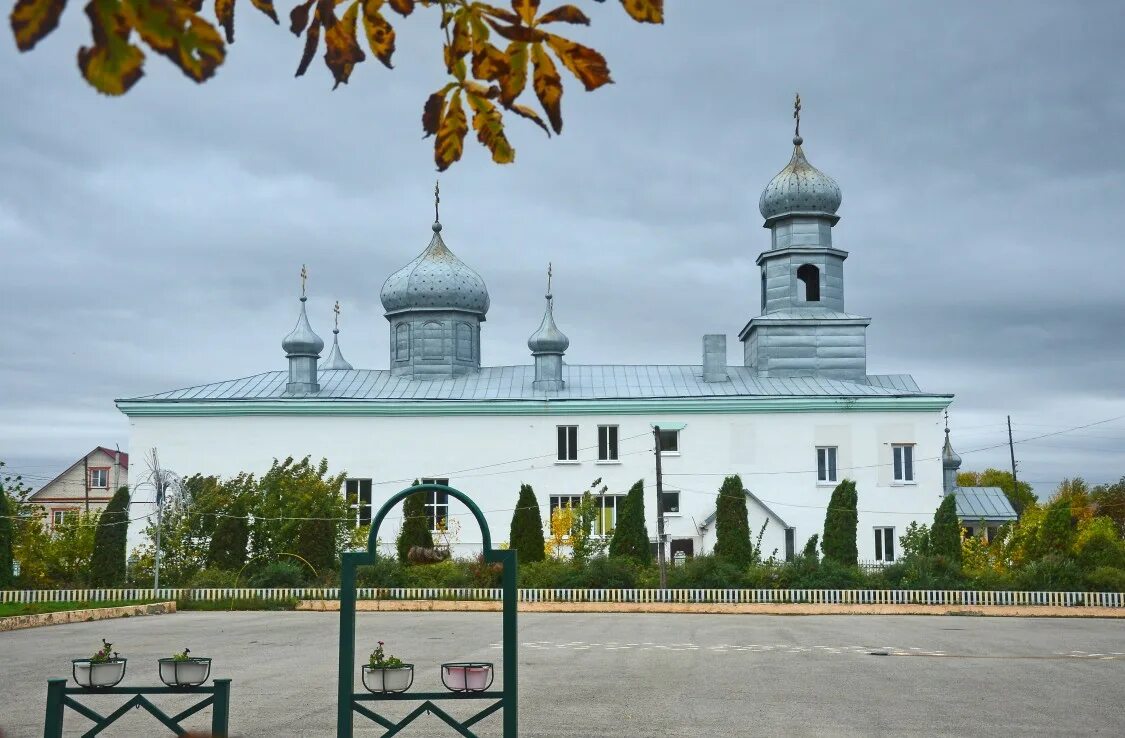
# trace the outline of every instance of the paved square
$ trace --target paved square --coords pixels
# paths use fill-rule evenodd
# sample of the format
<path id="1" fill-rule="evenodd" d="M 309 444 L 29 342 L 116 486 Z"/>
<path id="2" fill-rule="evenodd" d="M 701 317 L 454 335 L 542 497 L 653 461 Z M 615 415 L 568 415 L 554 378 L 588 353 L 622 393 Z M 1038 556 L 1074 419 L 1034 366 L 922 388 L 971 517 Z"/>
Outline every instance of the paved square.
<path id="1" fill-rule="evenodd" d="M 613 736 L 879 735 L 1120 735 L 1125 733 L 1125 621 L 905 616 L 768 616 L 520 614 L 520 735 L 545 738 Z M 237 736 L 334 736 L 338 613 L 191 613 L 55 626 L 0 634 L 0 724 L 9 738 L 41 735 L 47 678 L 69 676 L 69 659 L 89 655 L 105 636 L 129 659 L 125 684 L 158 684 L 155 659 L 185 648 L 215 659 L 213 676 L 232 677 L 231 731 Z M 492 613 L 358 613 L 357 618 L 357 664 L 364 661 L 377 640 L 385 640 L 388 652 L 416 664 L 415 689 L 441 689 L 437 665 L 444 660 L 500 660 L 500 615 Z M 145 712 L 133 711 L 104 736 L 159 736 L 160 728 Z M 450 736 L 452 732 L 430 715 L 408 728 L 402 736 Z M 90 723 L 68 710 L 66 735 L 80 735 Z M 478 726 L 481 736 L 500 736 L 499 718 L 491 717 Z M 357 736 L 381 735 L 374 725 L 357 721 Z M 111 710 L 122 698 L 98 697 L 90 703 Z M 188 724 L 203 729 L 209 725 L 206 710 Z M 178 698 L 159 703 L 178 708 L 192 701 Z M 396 716 L 410 707 L 394 705 Z"/>

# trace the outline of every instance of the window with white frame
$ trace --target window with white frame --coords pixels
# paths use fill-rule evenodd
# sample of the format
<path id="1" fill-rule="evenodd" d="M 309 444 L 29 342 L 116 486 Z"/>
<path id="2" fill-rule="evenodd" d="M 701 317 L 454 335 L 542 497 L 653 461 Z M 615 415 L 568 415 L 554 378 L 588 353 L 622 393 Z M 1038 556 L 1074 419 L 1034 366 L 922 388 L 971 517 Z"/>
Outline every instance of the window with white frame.
<path id="1" fill-rule="evenodd" d="M 578 426 L 574 425 L 561 425 L 557 427 L 557 461 L 577 461 L 578 445 Z"/>
<path id="2" fill-rule="evenodd" d="M 108 488 L 108 477 L 109 467 L 89 468 L 89 487 L 94 488 Z"/>
<path id="3" fill-rule="evenodd" d="M 437 532 L 445 526 L 448 519 L 448 492 L 436 490 L 426 490 L 425 512 L 431 532 Z M 449 478 L 424 478 L 419 481 L 423 484 L 435 484 L 449 487 Z"/>
<path id="4" fill-rule="evenodd" d="M 680 514 L 680 491 L 662 490 L 662 510 L 664 514 Z"/>
<path id="5" fill-rule="evenodd" d="M 624 495 L 594 495 L 593 498 L 599 512 L 591 531 L 593 535 L 602 536 L 612 534 L 616 524 L 617 512 L 625 497 Z M 557 508 L 565 508 L 576 509 L 582 504 L 582 495 L 554 495 L 549 497 L 549 517 Z"/>
<path id="6" fill-rule="evenodd" d="M 914 482 L 914 477 L 913 454 L 914 444 L 892 444 L 893 460 L 893 478 L 895 482 L 904 483 L 909 483 Z"/>
<path id="7" fill-rule="evenodd" d="M 838 481 L 837 476 L 837 447 L 817 447 L 817 481 L 820 483 L 834 483 Z"/>
<path id="8" fill-rule="evenodd" d="M 894 527 L 877 527 L 874 529 L 875 541 L 875 560 L 879 562 L 893 562 L 895 559 L 894 536 Z"/>
<path id="9" fill-rule="evenodd" d="M 679 429 L 664 429 L 662 428 L 659 433 L 660 448 L 661 454 L 679 454 Z"/>
<path id="10" fill-rule="evenodd" d="M 600 425 L 598 428 L 598 457 L 599 461 L 618 461 L 618 426 L 614 425 Z"/>
<path id="11" fill-rule="evenodd" d="M 74 509 L 57 509 L 52 511 L 52 525 L 57 526 L 61 525 L 68 519 L 72 519 L 77 515 L 78 511 Z"/>
<path id="12" fill-rule="evenodd" d="M 349 509 L 350 522 L 355 527 L 369 525 L 371 521 L 372 497 L 372 479 L 346 479 L 345 484 L 345 496 Z"/>

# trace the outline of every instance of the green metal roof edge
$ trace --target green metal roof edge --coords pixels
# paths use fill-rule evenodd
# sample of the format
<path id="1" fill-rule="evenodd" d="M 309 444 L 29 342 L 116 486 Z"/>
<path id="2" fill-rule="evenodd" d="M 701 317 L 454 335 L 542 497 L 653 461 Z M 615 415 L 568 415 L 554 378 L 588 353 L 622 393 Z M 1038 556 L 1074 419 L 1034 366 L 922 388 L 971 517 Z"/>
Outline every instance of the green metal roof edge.
<path id="1" fill-rule="evenodd" d="M 727 414 L 844 411 L 873 412 L 939 411 L 951 404 L 953 395 L 912 396 L 711 398 L 644 398 L 640 399 L 473 401 L 425 400 L 406 401 L 290 398 L 285 399 L 196 401 L 188 400 L 119 400 L 114 404 L 128 417 L 160 416 L 458 416 L 653 414 L 658 413 Z"/>

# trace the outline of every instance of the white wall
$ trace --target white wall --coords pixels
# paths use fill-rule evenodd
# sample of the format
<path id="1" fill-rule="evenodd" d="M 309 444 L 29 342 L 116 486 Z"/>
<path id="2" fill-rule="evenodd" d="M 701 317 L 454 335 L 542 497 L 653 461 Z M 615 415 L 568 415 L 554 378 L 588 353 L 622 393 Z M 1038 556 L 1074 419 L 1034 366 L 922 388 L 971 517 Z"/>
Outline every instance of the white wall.
<path id="1" fill-rule="evenodd" d="M 881 412 L 560 416 L 556 412 L 546 416 L 357 417 L 291 416 L 210 417 L 131 417 L 130 457 L 134 481 L 144 478 L 143 460 L 149 448 L 157 448 L 163 466 L 185 476 L 196 473 L 230 476 L 243 471 L 264 473 L 275 457 L 327 457 L 332 471 L 346 470 L 350 477 L 373 478 L 374 508 L 419 477 L 448 477 L 452 486 L 470 495 L 487 515 L 494 545 L 508 540 L 511 515 L 521 482 L 533 485 L 544 516 L 551 494 L 580 494 L 599 476 L 613 493 L 624 494 L 637 479 L 646 479 L 646 520 L 650 535 L 655 535 L 655 497 L 651 426 L 655 422 L 686 424 L 680 435 L 680 455 L 663 457 L 664 489 L 681 491 L 681 514 L 666 517 L 669 538 L 695 537 L 695 552 L 713 544 L 700 538 L 699 524 L 714 511 L 715 496 L 725 474 L 740 473 L 745 486 L 795 530 L 795 547 L 798 553 L 809 536 L 822 531 L 826 506 L 834 485 L 816 484 L 816 445 L 838 445 L 838 477 L 856 479 L 859 495 L 859 558 L 874 559 L 874 526 L 894 526 L 896 539 L 911 521 L 929 522 L 942 496 L 940 454 L 943 437 L 939 412 Z M 892 483 L 890 443 L 915 442 L 915 485 L 897 486 Z M 556 464 L 556 425 L 579 425 L 579 463 Z M 597 462 L 597 425 L 619 424 L 620 463 Z M 471 517 L 455 500 L 450 502 L 450 514 L 462 516 L 461 543 L 479 548 L 481 537 Z M 762 552 L 784 558 L 784 530 L 771 522 L 763 539 Z M 391 513 L 379 536 L 384 542 L 393 541 L 398 527 L 397 514 Z M 751 505 L 751 527 L 755 536 L 765 516 Z M 130 546 L 138 544 L 144 525 L 131 525 Z M 134 504 L 134 517 L 151 511 L 151 505 Z M 135 499 L 151 501 L 151 491 L 140 488 Z"/>

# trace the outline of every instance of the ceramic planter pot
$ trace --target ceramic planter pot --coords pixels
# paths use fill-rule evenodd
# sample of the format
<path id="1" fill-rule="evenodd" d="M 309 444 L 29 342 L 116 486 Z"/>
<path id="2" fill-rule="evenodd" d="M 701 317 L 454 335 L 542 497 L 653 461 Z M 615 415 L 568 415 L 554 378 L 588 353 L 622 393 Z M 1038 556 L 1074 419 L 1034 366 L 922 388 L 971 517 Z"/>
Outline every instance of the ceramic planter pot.
<path id="1" fill-rule="evenodd" d="M 198 686 L 204 683 L 208 678 L 211 666 L 211 658 L 193 657 L 185 660 L 177 660 L 173 658 L 164 658 L 158 659 L 159 675 L 162 681 L 169 686 Z"/>
<path id="2" fill-rule="evenodd" d="M 72 673 L 74 681 L 80 686 L 88 688 L 105 688 L 115 686 L 123 679 L 126 668 L 126 658 L 120 658 L 102 662 L 93 662 L 89 659 L 76 659 L 72 661 Z"/>
<path id="3" fill-rule="evenodd" d="M 412 686 L 414 671 L 414 664 L 405 664 L 401 666 L 388 668 L 384 667 L 374 667 L 366 664 L 362 668 L 362 681 L 366 689 L 373 693 L 397 693 L 404 692 Z"/>
<path id="4" fill-rule="evenodd" d="M 483 662 L 448 662 L 441 665 L 442 682 L 444 686 L 451 691 L 458 692 L 478 692 L 487 690 L 492 684 L 494 676 L 493 663 Z"/>

